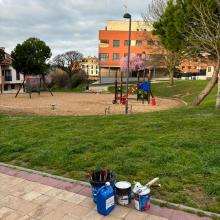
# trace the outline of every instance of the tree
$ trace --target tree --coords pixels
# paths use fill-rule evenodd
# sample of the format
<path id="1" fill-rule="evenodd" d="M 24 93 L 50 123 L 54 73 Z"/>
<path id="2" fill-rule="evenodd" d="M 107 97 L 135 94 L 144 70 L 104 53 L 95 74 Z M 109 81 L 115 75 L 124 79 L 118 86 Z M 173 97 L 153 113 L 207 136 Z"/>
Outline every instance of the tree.
<path id="1" fill-rule="evenodd" d="M 174 85 L 174 79 L 173 81 L 176 66 L 178 66 L 180 62 L 183 58 L 185 54 L 183 49 L 182 36 L 177 29 L 175 25 L 175 15 L 177 11 L 178 8 L 176 4 L 174 4 L 173 0 L 169 0 L 168 2 L 164 0 L 154 0 L 152 4 L 149 9 L 152 12 L 149 12 L 153 15 L 151 16 L 153 20 L 151 21 L 154 21 L 153 26 L 154 27 L 153 34 L 158 35 L 159 35 L 161 42 L 165 50 L 162 50 L 163 52 L 165 63 L 169 73 L 170 79 L 170 85 Z"/>
<path id="2" fill-rule="evenodd" d="M 159 51 L 162 56 L 160 56 L 160 60 L 155 56 L 148 60 L 149 63 L 155 64 L 167 68 L 169 74 L 171 87 L 174 83 L 174 75 L 176 66 L 178 66 L 182 58 L 184 57 L 181 48 L 181 37 L 178 32 L 174 27 L 175 19 L 174 21 L 173 16 L 176 10 L 175 6 L 172 3 L 172 1 L 162 0 L 153 0 L 149 6 L 147 11 L 143 17 L 146 24 L 153 23 L 153 34 L 159 36 L 161 41 L 162 45 L 157 45 Z"/>
<path id="3" fill-rule="evenodd" d="M 48 59 L 52 56 L 50 48 L 44 43 L 46 42 L 39 40 L 41 39 L 33 38 L 29 38 L 21 44 L 18 44 L 14 50 L 11 54 L 12 60 L 12 66 L 19 72 L 24 74 L 33 75 L 43 75 L 49 69 L 49 65 L 47 63 Z"/>
<path id="4" fill-rule="evenodd" d="M 131 53 L 130 60 L 130 72 L 142 70 L 146 69 L 145 68 L 145 64 L 144 60 L 140 57 L 136 55 L 132 54 Z M 124 57 L 120 60 L 120 68 L 122 72 L 127 72 L 128 58 L 128 56 Z"/>
<path id="5" fill-rule="evenodd" d="M 81 70 L 80 63 L 80 62 L 83 57 L 83 56 L 80 52 L 76 51 L 68 51 L 68 52 L 58 55 L 53 59 L 52 64 L 55 67 L 59 68 L 64 71 L 68 74 L 70 78 L 76 73 L 77 73 Z"/>
<path id="6" fill-rule="evenodd" d="M 193 105 L 199 105 L 212 90 L 215 86 L 218 80 L 218 90 L 216 104 L 216 108 L 220 109 L 220 79 L 219 81 L 220 73 L 220 0 L 179 0 L 175 6 L 177 9 L 174 19 L 176 20 L 176 28 L 182 36 L 182 41 L 183 47 L 187 53 L 193 56 L 200 56 L 206 54 L 215 61 L 215 71 L 213 75 L 211 80 L 203 90 L 193 101 Z"/>

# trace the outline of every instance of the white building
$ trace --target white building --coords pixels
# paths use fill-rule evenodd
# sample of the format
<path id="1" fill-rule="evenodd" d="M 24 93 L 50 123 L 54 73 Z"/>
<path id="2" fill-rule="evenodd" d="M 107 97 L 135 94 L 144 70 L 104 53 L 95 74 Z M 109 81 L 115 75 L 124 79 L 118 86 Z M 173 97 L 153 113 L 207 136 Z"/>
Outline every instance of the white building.
<path id="1" fill-rule="evenodd" d="M 86 73 L 89 77 L 89 79 L 94 80 L 98 80 L 99 74 L 99 65 L 98 58 L 94 57 L 89 57 L 91 56 L 84 58 L 82 59 L 80 64 L 82 68 Z"/>
<path id="2" fill-rule="evenodd" d="M 23 75 L 19 73 L 17 73 L 15 69 L 11 66 L 12 61 L 11 56 L 7 53 L 6 53 L 4 48 L 0 47 L 0 50 L 4 52 L 4 56 L 2 60 L 0 62 L 0 93 L 6 93 L 15 92 L 18 90 L 19 86 L 23 81 Z"/>

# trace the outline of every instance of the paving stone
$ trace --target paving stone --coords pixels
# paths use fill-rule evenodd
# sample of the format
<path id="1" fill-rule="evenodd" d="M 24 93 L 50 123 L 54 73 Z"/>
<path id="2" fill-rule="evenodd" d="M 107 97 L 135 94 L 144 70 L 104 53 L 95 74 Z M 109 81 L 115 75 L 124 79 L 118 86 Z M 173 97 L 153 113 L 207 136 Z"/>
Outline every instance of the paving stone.
<path id="1" fill-rule="evenodd" d="M 129 212 L 124 219 L 127 220 L 146 220 L 147 215 L 144 213 L 134 210 L 130 210 Z"/>
<path id="2" fill-rule="evenodd" d="M 68 201 L 72 203 L 78 204 L 82 202 L 86 199 L 87 199 L 87 197 L 77 194 L 72 195 L 68 200 Z"/>
<path id="3" fill-rule="evenodd" d="M 79 194 L 87 197 L 91 197 L 91 189 L 89 187 L 85 187 L 77 193 L 79 193 Z"/>
<path id="4" fill-rule="evenodd" d="M 45 203 L 43 203 L 44 206 L 52 209 L 57 209 L 55 208 L 59 207 L 64 204 L 64 201 L 61 200 L 57 198 L 52 197 L 52 198 Z"/>
<path id="5" fill-rule="evenodd" d="M 34 188 L 34 191 L 39 193 L 44 194 L 50 190 L 54 188 L 52 187 L 40 184 L 36 184 L 38 185 Z"/>
<path id="6" fill-rule="evenodd" d="M 48 214 L 42 218 L 40 219 L 43 220 L 59 220 L 63 218 L 66 214 L 67 213 L 62 212 L 58 210 L 59 211 L 53 211 Z"/>
<path id="7" fill-rule="evenodd" d="M 35 204 L 31 202 L 26 201 L 22 203 L 18 210 L 20 212 L 24 214 L 25 215 L 26 215 L 33 211 L 34 210 L 36 210 L 39 205 Z"/>
<path id="8" fill-rule="evenodd" d="M 106 216 L 102 219 L 105 220 L 121 220 L 123 219 L 119 218 L 109 215 L 110 216 Z"/>
<path id="9" fill-rule="evenodd" d="M 43 194 L 38 193 L 34 191 L 31 192 L 27 193 L 22 196 L 22 198 L 28 201 L 31 201 L 37 198 Z"/>
<path id="10" fill-rule="evenodd" d="M 70 214 L 68 214 L 64 216 L 61 220 L 78 220 L 81 219 L 77 217 Z"/>
<path id="11" fill-rule="evenodd" d="M 38 206 L 37 209 L 34 210 L 30 213 L 28 215 L 37 219 L 41 219 L 42 218 L 54 210 L 51 209 L 43 206 Z"/>
<path id="12" fill-rule="evenodd" d="M 1 209 L 0 207 L 0 219 L 4 219 L 12 213 L 15 211 L 11 209 L 6 207 L 2 207 Z"/>
<path id="13" fill-rule="evenodd" d="M 42 205 L 46 203 L 50 200 L 52 200 L 52 197 L 46 195 L 42 195 L 38 197 L 32 201 L 33 203 L 41 205 L 40 204 Z"/>
<path id="14" fill-rule="evenodd" d="M 146 220 L 168 220 L 168 219 L 161 217 L 160 217 L 153 215 L 148 215 L 146 218 Z M 177 219 L 176 218 L 176 220 L 177 220 Z M 178 220 L 179 220 L 179 219 L 178 218 Z M 185 220 L 186 220 L 186 219 L 185 218 Z"/>
<path id="15" fill-rule="evenodd" d="M 17 212 L 14 212 L 12 213 L 3 219 L 6 220 L 17 220 L 23 217 L 24 215 L 21 214 Z"/>
<path id="16" fill-rule="evenodd" d="M 81 219 L 83 220 L 102 220 L 103 218 L 103 216 L 98 213 L 94 210 L 92 211 L 90 211 L 86 216 Z"/>
<path id="17" fill-rule="evenodd" d="M 69 199 L 73 196 L 74 196 L 76 195 L 72 193 L 67 191 L 61 190 L 61 192 L 56 195 L 57 198 L 65 201 L 69 201 L 67 200 Z"/>
<path id="18" fill-rule="evenodd" d="M 53 188 L 52 189 L 44 193 L 46 195 L 53 197 L 57 196 L 58 194 L 62 192 L 62 190 L 61 189 Z"/>
<path id="19" fill-rule="evenodd" d="M 68 189 L 68 191 L 76 193 L 79 193 L 83 188 L 84 190 L 84 186 L 80 185 L 75 185 L 77 184 L 73 185 L 73 187 Z"/>
<path id="20" fill-rule="evenodd" d="M 55 187 L 61 184 L 63 182 L 61 180 L 53 179 L 48 177 L 44 177 L 40 179 L 39 182 L 39 183 L 47 185 L 53 187 Z"/>
<path id="21" fill-rule="evenodd" d="M 96 205 L 93 200 L 94 199 L 90 198 L 86 197 L 86 198 L 82 200 L 79 204 L 79 205 L 92 209 L 96 209 Z"/>
<path id="22" fill-rule="evenodd" d="M 86 216 L 91 210 L 91 209 L 78 205 L 76 205 L 76 207 L 75 205 L 71 211 L 71 215 L 72 214 L 77 217 L 82 218 Z"/>
<path id="23" fill-rule="evenodd" d="M 1 205 L 5 206 L 6 207 L 10 208 L 14 210 L 18 210 L 21 206 L 24 201 L 24 200 L 21 199 L 10 195 L 7 196 L 3 199 L 1 201 Z"/>
<path id="24" fill-rule="evenodd" d="M 207 220 L 211 219 L 207 217 L 201 217 L 184 212 L 152 205 L 150 210 L 146 212 L 139 212 L 130 208 L 134 208 L 133 204 L 130 204 L 129 207 L 116 206 L 115 210 L 108 216 L 104 217 L 98 214 L 96 210 L 96 206 L 91 198 L 91 193 L 90 188 L 82 185 L 63 181 L 26 172 L 0 166 L 0 220 L 14 220 L 12 219 L 21 220 L 28 220 L 49 219 L 54 220 L 59 219 L 66 220 L 73 219 L 71 220 L 86 219 L 90 220 L 94 219 L 121 220 L 119 219 L 131 220 Z"/>
<path id="25" fill-rule="evenodd" d="M 125 218 L 129 212 L 130 210 L 131 209 L 121 206 L 116 206 L 112 212 L 111 211 L 111 216 L 117 217 L 120 218 Z"/>
<path id="26" fill-rule="evenodd" d="M 55 187 L 57 187 L 57 188 L 65 190 L 70 191 L 70 189 L 74 188 L 76 185 L 77 184 L 66 182 L 62 182 L 62 183 Z"/>
<path id="27" fill-rule="evenodd" d="M 75 211 L 75 206 L 77 205 L 69 202 L 63 202 L 63 204 L 58 207 L 57 208 L 56 210 L 60 212 L 63 212 L 67 214 L 71 214 L 74 209 Z"/>
<path id="28" fill-rule="evenodd" d="M 27 215 L 24 216 L 16 220 L 37 220 Z"/>

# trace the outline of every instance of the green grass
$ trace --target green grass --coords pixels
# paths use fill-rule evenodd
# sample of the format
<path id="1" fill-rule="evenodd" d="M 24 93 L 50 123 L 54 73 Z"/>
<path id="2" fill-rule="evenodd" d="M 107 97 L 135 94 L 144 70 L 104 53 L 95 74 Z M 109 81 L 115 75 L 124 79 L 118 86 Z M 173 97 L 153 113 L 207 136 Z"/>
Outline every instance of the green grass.
<path id="1" fill-rule="evenodd" d="M 144 183 L 159 175 L 162 187 L 153 191 L 155 197 L 178 203 L 181 203 L 206 210 L 220 213 L 220 114 L 214 108 L 216 90 L 209 97 L 200 107 L 185 107 L 168 111 L 141 114 L 110 116 L 64 117 L 44 117 L 0 115 L 1 128 L 0 133 L 0 161 L 26 167 L 81 180 L 87 180 L 87 172 L 91 169 L 96 169 L 102 167 L 108 167 L 116 172 L 117 180 L 140 181 Z M 172 88 L 168 87 L 168 83 L 153 84 L 153 91 L 156 95 L 170 97 L 179 97 L 190 103 L 194 95 L 198 93 L 205 85 L 206 81 L 180 81 Z"/>

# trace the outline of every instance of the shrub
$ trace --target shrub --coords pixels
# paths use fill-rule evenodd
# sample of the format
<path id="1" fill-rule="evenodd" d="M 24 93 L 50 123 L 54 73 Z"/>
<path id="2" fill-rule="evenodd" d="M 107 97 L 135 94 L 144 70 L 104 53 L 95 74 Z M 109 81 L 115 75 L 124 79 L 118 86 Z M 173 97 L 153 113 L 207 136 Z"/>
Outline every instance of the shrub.
<path id="1" fill-rule="evenodd" d="M 69 82 L 69 78 L 67 73 L 61 70 L 56 70 L 52 72 L 51 71 L 49 75 L 51 78 L 51 86 L 62 87 L 68 87 Z"/>
<path id="2" fill-rule="evenodd" d="M 80 72 L 76 73 L 70 78 L 69 85 L 70 88 L 75 88 L 79 86 L 80 84 L 84 84 L 88 82 L 88 78 L 85 72 L 83 71 L 78 71 Z"/>

